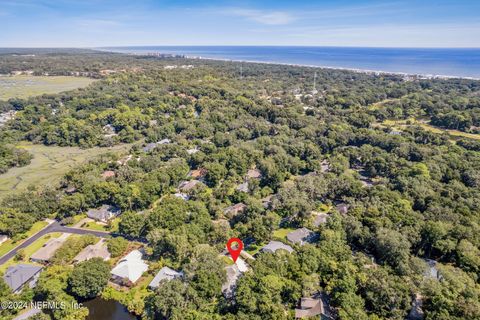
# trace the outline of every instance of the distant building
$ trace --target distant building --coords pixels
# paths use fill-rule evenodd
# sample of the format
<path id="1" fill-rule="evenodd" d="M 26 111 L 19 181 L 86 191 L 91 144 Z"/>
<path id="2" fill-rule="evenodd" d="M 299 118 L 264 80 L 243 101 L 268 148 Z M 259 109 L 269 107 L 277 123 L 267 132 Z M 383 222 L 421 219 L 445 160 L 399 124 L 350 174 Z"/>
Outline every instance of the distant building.
<path id="1" fill-rule="evenodd" d="M 66 239 L 65 237 L 60 237 L 62 238 L 56 238 L 50 239 L 38 250 L 33 254 L 31 255 L 30 260 L 35 261 L 33 262 L 46 263 L 50 261 L 50 260 L 54 255 L 57 250 L 62 246 Z"/>
<path id="2" fill-rule="evenodd" d="M 412 307 L 406 319 L 409 320 L 420 320 L 424 319 L 424 313 L 422 308 L 423 306 L 423 298 L 419 293 L 415 294 L 414 298 L 412 302 Z"/>
<path id="3" fill-rule="evenodd" d="M 191 180 L 189 181 L 183 181 L 180 183 L 178 188 L 180 191 L 187 192 L 191 190 L 196 186 L 199 185 L 203 185 L 203 183 L 201 181 L 197 180 Z"/>
<path id="4" fill-rule="evenodd" d="M 195 147 L 187 150 L 187 153 L 190 155 L 197 153 L 199 151 L 200 151 L 196 146 Z"/>
<path id="5" fill-rule="evenodd" d="M 71 186 L 69 187 L 66 189 L 65 188 L 65 193 L 68 194 L 72 194 L 76 192 L 77 190 L 75 187 Z"/>
<path id="6" fill-rule="evenodd" d="M 432 279 L 439 280 L 441 277 L 440 273 L 437 267 L 437 261 L 429 259 L 424 259 L 424 261 L 427 265 L 426 269 L 424 273 L 424 277 Z"/>
<path id="7" fill-rule="evenodd" d="M 226 298 L 230 298 L 234 296 L 237 281 L 241 277 L 242 273 L 242 272 L 236 264 L 234 264 L 226 267 L 225 266 L 226 274 L 226 282 L 223 284 L 221 289 L 223 294 Z"/>
<path id="8" fill-rule="evenodd" d="M 324 308 L 323 303 L 321 299 L 307 298 L 301 298 L 299 308 L 295 309 L 295 318 L 306 318 L 315 317 L 324 314 Z"/>
<path id="9" fill-rule="evenodd" d="M 108 171 L 104 171 L 101 175 L 101 176 L 103 179 L 107 179 L 110 178 L 115 177 L 115 172 L 110 170 L 106 170 Z"/>
<path id="10" fill-rule="evenodd" d="M 290 253 L 291 253 L 295 250 L 292 247 L 281 242 L 277 241 L 270 241 L 267 245 L 261 248 L 262 253 L 263 252 L 272 253 L 276 253 L 277 250 L 284 250 Z"/>
<path id="11" fill-rule="evenodd" d="M 331 168 L 330 169 L 330 164 L 327 160 L 323 160 L 321 163 L 321 167 L 320 169 L 322 173 L 324 173 L 329 172 Z"/>
<path id="12" fill-rule="evenodd" d="M 117 135 L 115 128 L 110 124 L 106 124 L 108 125 L 103 126 L 104 137 L 106 138 L 110 138 L 114 136 L 118 136 Z"/>
<path id="13" fill-rule="evenodd" d="M 260 179 L 262 176 L 262 174 L 260 170 L 256 169 L 251 169 L 247 171 L 246 177 L 252 179 Z"/>
<path id="14" fill-rule="evenodd" d="M 198 168 L 200 169 L 192 170 L 188 173 L 188 176 L 193 178 L 197 179 L 205 177 L 208 172 L 205 168 Z"/>
<path id="15" fill-rule="evenodd" d="M 348 213 L 349 209 L 349 205 L 345 203 L 339 203 L 336 205 L 336 209 L 339 213 L 344 215 Z"/>
<path id="16" fill-rule="evenodd" d="M 249 191 L 249 185 L 248 181 L 244 181 L 246 182 L 239 184 L 236 188 L 236 190 L 241 192 L 248 193 Z"/>
<path id="17" fill-rule="evenodd" d="M 175 193 L 174 196 L 183 200 L 187 201 L 191 198 L 190 197 L 188 194 L 182 193 Z"/>
<path id="18" fill-rule="evenodd" d="M 326 223 L 328 218 L 328 214 L 327 213 L 312 211 L 311 213 L 314 218 L 313 225 L 316 227 L 321 226 L 319 225 L 324 224 Z"/>
<path id="19" fill-rule="evenodd" d="M 232 218 L 244 212 L 244 210 L 248 207 L 243 203 L 238 203 L 236 204 L 226 208 L 224 211 L 224 213 L 228 218 Z"/>
<path id="20" fill-rule="evenodd" d="M 154 289 L 158 288 L 161 281 L 165 280 L 169 281 L 174 279 L 183 277 L 183 272 L 178 272 L 168 267 L 163 267 L 157 274 L 148 286 L 150 289 Z"/>
<path id="21" fill-rule="evenodd" d="M 314 241 L 316 237 L 316 234 L 312 231 L 304 227 L 295 230 L 287 234 L 287 239 L 292 243 L 302 245 Z"/>
<path id="22" fill-rule="evenodd" d="M 164 139 L 157 142 L 152 143 L 148 143 L 143 149 L 144 152 L 149 152 L 153 150 L 159 146 L 160 145 L 170 144 L 171 142 L 171 140 L 169 139 Z"/>
<path id="23" fill-rule="evenodd" d="M 109 205 L 104 205 L 97 209 L 92 209 L 88 210 L 87 215 L 89 218 L 106 223 L 107 222 L 111 219 L 117 216 L 121 213 L 120 209 L 117 208 Z"/>
<path id="24" fill-rule="evenodd" d="M 110 259 L 110 254 L 104 241 L 105 240 L 100 240 L 99 242 L 93 245 L 90 245 L 85 248 L 73 259 L 75 263 L 76 263 L 89 260 L 93 258 L 101 258 L 105 261 L 106 261 Z"/>
<path id="25" fill-rule="evenodd" d="M 1 244 L 8 240 L 10 238 L 6 235 L 0 235 L 0 244 Z"/>
<path id="26" fill-rule="evenodd" d="M 142 275 L 142 274 L 148 270 L 148 266 L 142 258 L 142 253 L 138 250 L 134 250 L 118 262 L 118 264 L 111 270 L 112 280 L 114 282 L 121 285 L 132 284 L 136 282 Z"/>
<path id="27" fill-rule="evenodd" d="M 32 265 L 26 264 L 17 264 L 19 265 L 10 266 L 5 273 L 3 277 L 5 282 L 11 289 L 13 293 L 17 294 L 21 292 L 23 288 L 27 285 L 31 288 L 35 286 L 43 267 L 39 266 Z"/>

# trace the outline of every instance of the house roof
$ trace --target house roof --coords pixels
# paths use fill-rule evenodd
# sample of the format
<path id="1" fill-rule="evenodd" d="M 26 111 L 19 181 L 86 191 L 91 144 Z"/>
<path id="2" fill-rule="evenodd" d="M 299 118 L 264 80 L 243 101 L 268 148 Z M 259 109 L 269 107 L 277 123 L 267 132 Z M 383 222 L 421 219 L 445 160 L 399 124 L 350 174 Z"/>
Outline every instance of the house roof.
<path id="1" fill-rule="evenodd" d="M 314 215 L 314 219 L 313 224 L 315 227 L 319 227 L 318 226 L 327 222 L 328 215 L 327 213 L 312 211 L 312 215 Z"/>
<path id="2" fill-rule="evenodd" d="M 313 240 L 315 236 L 315 233 L 307 228 L 303 227 L 295 230 L 287 234 L 287 239 L 291 242 L 295 244 L 299 244 L 302 245 L 307 242 L 309 242 Z"/>
<path id="3" fill-rule="evenodd" d="M 92 209 L 88 210 L 87 215 L 89 217 L 97 220 L 106 221 L 113 217 L 118 215 L 122 212 L 118 208 L 108 205 L 102 205 L 100 208 L 96 209 Z"/>
<path id="4" fill-rule="evenodd" d="M 222 284 L 222 290 L 223 294 L 227 297 L 231 297 L 233 294 L 236 284 L 237 281 L 240 277 L 242 273 L 236 264 L 234 264 L 229 266 L 225 267 L 226 273 L 226 282 Z"/>
<path id="5" fill-rule="evenodd" d="M 10 266 L 5 273 L 3 278 L 7 285 L 15 292 L 20 288 L 27 282 L 35 275 L 42 270 L 43 267 L 39 266 L 24 264 L 19 264 L 14 266 Z"/>
<path id="6" fill-rule="evenodd" d="M 247 172 L 247 176 L 248 178 L 252 178 L 257 179 L 262 177 L 262 174 L 260 170 L 256 169 L 249 169 Z"/>
<path id="7" fill-rule="evenodd" d="M 278 250 L 280 249 L 285 250 L 290 253 L 291 253 L 295 250 L 292 247 L 281 242 L 277 241 L 270 241 L 267 245 L 261 248 L 261 251 L 266 252 L 274 253 Z"/>
<path id="8" fill-rule="evenodd" d="M 93 258 L 101 258 L 106 261 L 110 259 L 110 254 L 104 241 L 105 240 L 100 240 L 99 242 L 93 245 L 90 245 L 83 249 L 74 259 L 75 262 L 80 262 L 89 260 Z"/>
<path id="9" fill-rule="evenodd" d="M 112 275 L 122 278 L 126 278 L 132 282 L 136 282 L 140 278 L 144 272 L 148 270 L 148 266 L 142 258 L 142 254 L 139 250 L 135 250 L 131 252 L 121 260 L 119 262 L 111 271 Z"/>
<path id="10" fill-rule="evenodd" d="M 197 178 L 204 177 L 207 173 L 208 172 L 207 169 L 203 168 L 198 168 L 200 169 L 192 170 L 190 171 L 188 175 L 190 177 Z"/>
<path id="11" fill-rule="evenodd" d="M 197 180 L 191 180 L 189 181 L 184 181 L 180 183 L 179 188 L 182 191 L 188 191 L 192 189 L 198 184 L 202 184 L 203 183 Z"/>
<path id="12" fill-rule="evenodd" d="M 300 304 L 299 308 L 295 309 L 295 318 L 301 318 L 312 317 L 323 314 L 324 310 L 323 303 L 321 299 L 307 298 L 301 298 Z"/>
<path id="13" fill-rule="evenodd" d="M 224 211 L 224 213 L 230 217 L 233 217 L 243 212 L 246 208 L 247 207 L 246 204 L 242 203 L 238 203 L 236 204 L 226 208 Z"/>
<path id="14" fill-rule="evenodd" d="M 113 177 L 115 176 L 115 172 L 110 170 L 106 170 L 108 171 L 104 171 L 101 176 L 103 176 L 101 177 L 105 179 L 108 178 Z"/>
<path id="15" fill-rule="evenodd" d="M 248 192 L 249 190 L 249 185 L 248 181 L 246 181 L 242 183 L 238 185 L 237 184 L 236 190 L 237 190 L 241 192 Z"/>
<path id="16" fill-rule="evenodd" d="M 168 267 L 163 267 L 157 274 L 150 283 L 149 287 L 153 288 L 157 288 L 162 280 L 166 280 L 168 281 L 172 280 L 176 278 L 183 277 L 183 272 L 178 272 Z"/>
<path id="17" fill-rule="evenodd" d="M 62 246 L 66 239 L 66 238 L 62 237 L 61 238 L 57 238 L 49 239 L 43 246 L 43 247 L 38 250 L 33 254 L 31 255 L 30 259 L 40 261 L 46 261 L 50 260 L 58 249 Z"/>
<path id="18" fill-rule="evenodd" d="M 349 205 L 345 203 L 340 203 L 336 205 L 336 209 L 339 213 L 343 214 L 347 214 L 349 209 Z"/>

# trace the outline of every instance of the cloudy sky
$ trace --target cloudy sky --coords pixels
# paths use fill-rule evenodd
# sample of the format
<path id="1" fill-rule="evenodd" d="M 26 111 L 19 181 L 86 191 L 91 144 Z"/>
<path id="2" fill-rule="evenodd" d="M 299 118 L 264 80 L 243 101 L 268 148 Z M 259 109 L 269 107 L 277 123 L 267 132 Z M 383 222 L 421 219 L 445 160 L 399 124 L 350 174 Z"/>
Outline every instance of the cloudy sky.
<path id="1" fill-rule="evenodd" d="M 82 47 L 148 45 L 289 45 L 312 46 L 365 46 L 388 47 L 480 47 L 480 0 L 432 0 L 382 1 L 312 0 L 238 1 L 198 0 L 184 1 L 160 0 L 0 0 L 0 47 Z"/>

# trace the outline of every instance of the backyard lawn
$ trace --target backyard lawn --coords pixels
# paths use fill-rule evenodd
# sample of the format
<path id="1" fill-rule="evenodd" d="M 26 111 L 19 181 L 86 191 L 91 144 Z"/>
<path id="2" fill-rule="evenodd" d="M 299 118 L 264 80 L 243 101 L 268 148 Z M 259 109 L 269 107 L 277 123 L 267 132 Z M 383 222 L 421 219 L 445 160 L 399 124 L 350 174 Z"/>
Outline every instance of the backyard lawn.
<path id="1" fill-rule="evenodd" d="M 95 80 L 90 78 L 82 77 L 60 76 L 30 76 L 23 75 L 19 76 L 0 76 L 0 100 L 7 100 L 11 98 L 27 98 L 33 96 L 44 94 L 52 94 L 88 86 L 90 84 Z"/>

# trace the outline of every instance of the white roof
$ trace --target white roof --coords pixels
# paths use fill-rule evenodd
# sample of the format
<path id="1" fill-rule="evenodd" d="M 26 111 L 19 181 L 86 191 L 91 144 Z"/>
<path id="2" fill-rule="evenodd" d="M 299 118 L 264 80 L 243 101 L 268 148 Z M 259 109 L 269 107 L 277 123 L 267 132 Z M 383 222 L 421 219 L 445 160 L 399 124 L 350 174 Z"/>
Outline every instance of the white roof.
<path id="1" fill-rule="evenodd" d="M 156 288 L 158 287 L 161 281 L 165 279 L 169 281 L 179 277 L 183 277 L 183 272 L 178 272 L 168 267 L 163 267 L 157 274 L 151 282 L 150 281 L 149 287 Z"/>
<path id="2" fill-rule="evenodd" d="M 139 250 L 135 250 L 131 252 L 121 260 L 119 262 L 111 271 L 112 275 L 122 278 L 126 278 L 132 282 L 136 282 L 142 275 L 142 274 L 148 270 L 148 265 L 142 260 L 142 254 Z"/>

